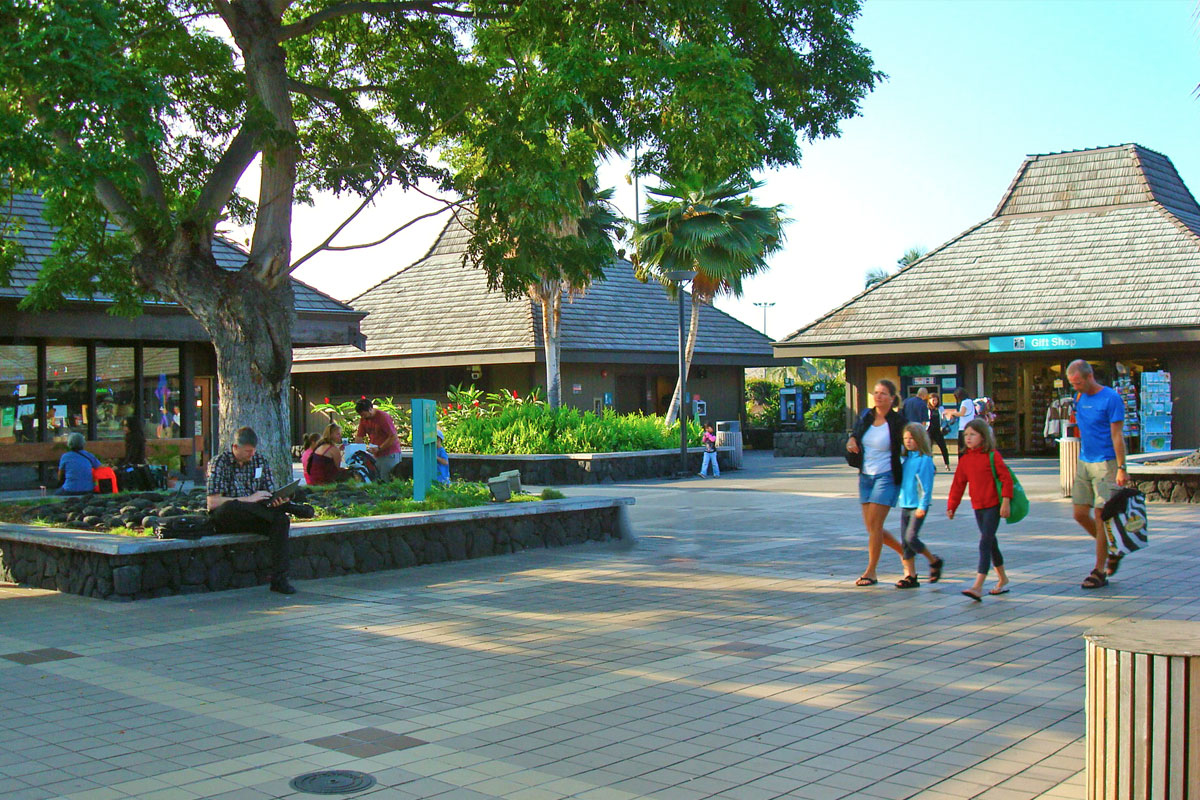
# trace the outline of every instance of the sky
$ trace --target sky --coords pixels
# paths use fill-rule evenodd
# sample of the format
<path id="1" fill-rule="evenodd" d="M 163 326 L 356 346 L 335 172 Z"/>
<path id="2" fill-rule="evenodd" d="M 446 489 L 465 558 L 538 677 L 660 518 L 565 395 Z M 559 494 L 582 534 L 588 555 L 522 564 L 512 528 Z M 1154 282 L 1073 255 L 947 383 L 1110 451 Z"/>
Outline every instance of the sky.
<path id="1" fill-rule="evenodd" d="M 840 137 L 805 144 L 801 165 L 760 175 L 765 184 L 755 201 L 787 206 L 786 244 L 765 273 L 746 281 L 742 298 L 719 298 L 715 305 L 762 331 L 765 311 L 754 303 L 775 303 L 766 310 L 766 333 L 779 340 L 833 310 L 862 291 L 866 271 L 892 267 L 909 247 L 934 248 L 991 215 L 1026 155 L 1136 142 L 1169 157 L 1194 193 L 1200 190 L 1200 93 L 1200 33 L 1196 0 L 867 0 L 855 27 L 855 39 L 871 52 L 877 68 L 888 76 L 863 102 L 860 115 L 842 123 Z M 295 277 L 345 301 L 425 255 L 443 223 L 443 217 L 410 227 L 383 247 L 318 255 L 298 269 Z M 430 208 L 429 200 L 397 191 L 385 195 L 337 241 L 349 243 L 373 240 Z M 293 233 L 296 259 L 318 244 L 358 203 L 322 197 L 315 207 L 297 209 Z M 626 182 L 627 165 L 613 162 L 601 171 L 601 185 L 616 187 L 618 207 L 632 217 L 635 193 Z"/>

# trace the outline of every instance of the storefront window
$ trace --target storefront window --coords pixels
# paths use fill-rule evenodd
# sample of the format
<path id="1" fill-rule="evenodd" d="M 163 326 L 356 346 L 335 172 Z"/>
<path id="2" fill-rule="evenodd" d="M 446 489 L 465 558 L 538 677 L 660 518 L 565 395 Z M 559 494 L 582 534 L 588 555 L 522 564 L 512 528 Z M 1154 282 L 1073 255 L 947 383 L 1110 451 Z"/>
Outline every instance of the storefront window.
<path id="1" fill-rule="evenodd" d="M 47 356 L 47 372 L 46 425 L 50 440 L 65 440 L 69 434 L 75 432 L 87 434 L 88 415 L 93 411 L 88 407 L 89 399 L 87 376 L 87 348 L 82 346 L 48 346 L 46 350 Z"/>
<path id="2" fill-rule="evenodd" d="M 134 349 L 130 347 L 116 347 L 96 346 L 96 395 L 97 439 L 119 439 L 123 437 L 122 422 L 125 418 L 134 415 L 136 394 L 134 363 Z"/>
<path id="3" fill-rule="evenodd" d="M 0 444 L 7 444 L 36 441 L 36 424 L 35 413 L 37 389 L 37 348 L 31 345 L 0 345 Z"/>
<path id="4" fill-rule="evenodd" d="M 145 347 L 143 351 L 143 426 L 147 438 L 178 438 L 180 434 L 180 369 L 178 348 Z"/>

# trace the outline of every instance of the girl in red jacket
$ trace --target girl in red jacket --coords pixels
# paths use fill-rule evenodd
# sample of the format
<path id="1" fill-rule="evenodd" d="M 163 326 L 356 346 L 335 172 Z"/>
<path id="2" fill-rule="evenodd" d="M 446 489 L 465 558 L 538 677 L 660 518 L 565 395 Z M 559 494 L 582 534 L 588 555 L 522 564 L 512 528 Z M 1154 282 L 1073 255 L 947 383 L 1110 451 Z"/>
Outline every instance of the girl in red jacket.
<path id="1" fill-rule="evenodd" d="M 949 495 L 947 515 L 952 520 L 965 490 L 969 486 L 971 500 L 980 534 L 978 571 L 971 588 L 961 592 L 976 602 L 981 601 L 983 585 L 990 567 L 994 566 L 999 580 L 989 594 L 1000 595 L 1008 592 L 1008 580 L 996 536 L 1000 519 L 1009 517 L 1013 487 L 1012 476 L 996 448 L 994 435 L 990 426 L 981 419 L 977 418 L 968 422 L 963 433 L 966 452 L 960 455 Z M 992 468 L 992 457 L 1001 486 L 999 496 Z"/>

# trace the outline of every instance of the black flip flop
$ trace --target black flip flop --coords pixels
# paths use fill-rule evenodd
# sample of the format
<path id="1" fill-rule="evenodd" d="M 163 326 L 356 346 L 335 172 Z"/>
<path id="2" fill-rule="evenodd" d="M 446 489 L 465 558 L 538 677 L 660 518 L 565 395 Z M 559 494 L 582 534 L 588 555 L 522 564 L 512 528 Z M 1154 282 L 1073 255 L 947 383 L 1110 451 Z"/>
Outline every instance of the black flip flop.
<path id="1" fill-rule="evenodd" d="M 962 590 L 960 593 L 970 598 L 976 602 L 982 602 L 982 597 L 969 590 Z"/>
<path id="2" fill-rule="evenodd" d="M 855 583 L 856 586 L 863 587 L 872 586 L 878 583 L 878 579 L 866 578 L 865 576 L 859 578 Z"/>

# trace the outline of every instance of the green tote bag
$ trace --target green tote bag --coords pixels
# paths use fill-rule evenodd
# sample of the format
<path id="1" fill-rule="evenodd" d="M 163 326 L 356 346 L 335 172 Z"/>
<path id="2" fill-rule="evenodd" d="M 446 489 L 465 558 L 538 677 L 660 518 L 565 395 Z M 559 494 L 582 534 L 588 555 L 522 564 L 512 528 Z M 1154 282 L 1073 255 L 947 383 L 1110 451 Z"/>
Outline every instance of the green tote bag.
<path id="1" fill-rule="evenodd" d="M 1010 501 L 1010 515 L 1005 521 L 1010 524 L 1018 522 L 1026 517 L 1030 508 L 1029 501 L 1014 471 L 1009 467 L 1010 474 L 1013 482 L 1013 496 Z M 1002 497 L 1002 484 L 998 476 L 995 464 L 995 453 L 991 450 L 989 456 L 993 477 L 996 483 L 997 495 Z"/>

